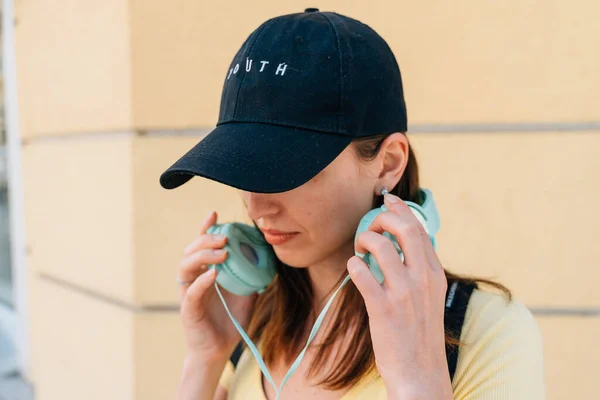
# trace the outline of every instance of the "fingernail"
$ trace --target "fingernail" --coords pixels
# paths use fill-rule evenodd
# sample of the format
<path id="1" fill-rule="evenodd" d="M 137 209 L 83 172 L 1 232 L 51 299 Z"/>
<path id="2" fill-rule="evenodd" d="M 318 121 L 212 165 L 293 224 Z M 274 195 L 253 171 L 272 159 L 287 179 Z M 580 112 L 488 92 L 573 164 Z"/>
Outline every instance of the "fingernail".
<path id="1" fill-rule="evenodd" d="M 212 250 L 212 252 L 214 255 L 222 255 L 226 253 L 226 250 L 220 249 L 216 249 Z"/>
<path id="2" fill-rule="evenodd" d="M 384 198 L 387 202 L 392 203 L 396 203 L 400 201 L 402 199 L 392 194 L 388 193 L 384 195 Z"/>
<path id="3" fill-rule="evenodd" d="M 219 234 L 215 234 L 217 235 L 213 235 L 212 238 L 213 241 L 218 242 L 223 240 L 227 237 L 225 235 Z"/>
<path id="4" fill-rule="evenodd" d="M 347 266 L 349 273 L 354 274 L 356 274 L 360 269 L 360 261 L 359 261 L 355 258 L 351 258 L 349 261 Z"/>

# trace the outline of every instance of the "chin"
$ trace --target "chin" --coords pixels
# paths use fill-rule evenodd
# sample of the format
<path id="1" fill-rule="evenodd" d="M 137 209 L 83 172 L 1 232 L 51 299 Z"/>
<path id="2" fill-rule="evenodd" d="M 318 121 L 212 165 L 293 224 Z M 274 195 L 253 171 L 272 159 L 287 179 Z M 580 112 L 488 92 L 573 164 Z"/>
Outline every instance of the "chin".
<path id="1" fill-rule="evenodd" d="M 303 250 L 297 248 L 291 249 L 279 248 L 275 245 L 274 251 L 278 259 L 285 264 L 291 267 L 300 268 L 304 268 L 310 265 L 314 264 L 314 256 Z"/>
<path id="2" fill-rule="evenodd" d="M 285 251 L 277 251 L 276 249 L 275 253 L 278 259 L 285 264 L 291 267 L 298 268 L 304 268 L 310 265 L 310 261 L 306 257 L 299 254 L 295 254 Z"/>

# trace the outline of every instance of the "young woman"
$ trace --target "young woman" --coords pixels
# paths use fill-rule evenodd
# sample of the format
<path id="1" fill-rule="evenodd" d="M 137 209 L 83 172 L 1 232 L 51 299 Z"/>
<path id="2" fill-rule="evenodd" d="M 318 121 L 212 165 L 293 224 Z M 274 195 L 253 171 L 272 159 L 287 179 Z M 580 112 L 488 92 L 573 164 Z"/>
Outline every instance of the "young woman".
<path id="1" fill-rule="evenodd" d="M 221 293 L 230 311 L 257 347 L 278 389 L 308 340 L 315 322 L 334 292 L 349 274 L 351 279 L 337 294 L 296 370 L 279 392 L 265 377 L 252 353 L 246 347 L 235 369 L 228 359 L 240 341 L 240 335 L 223 306 L 215 287 L 216 274 L 206 266 L 227 261 L 227 237 L 206 233 L 217 221 L 217 213 L 211 212 L 201 224 L 199 236 L 187 246 L 177 275 L 181 285 L 181 314 L 188 351 L 178 391 L 178 399 L 426 399 L 545 399 L 542 347 L 539 329 L 530 312 L 501 285 L 487 280 L 457 276 L 446 270 L 435 252 L 427 230 L 402 200 L 423 204 L 416 157 L 405 134 L 407 122 L 400 72 L 390 47 L 371 28 L 349 17 L 310 9 L 300 12 L 267 20 L 246 39 L 225 77 L 218 127 L 160 176 L 163 188 L 172 189 L 199 175 L 237 188 L 250 217 L 272 247 L 277 260 L 277 275 L 263 293 L 240 297 L 223 289 Z M 456 283 L 480 285 L 471 293 L 461 329 L 454 333 L 444 324 L 450 286 Z M 388 210 L 378 215 L 368 229 L 354 240 L 359 222 L 368 211 L 384 204 Z M 379 264 L 385 278 L 381 284 L 358 253 L 370 252 Z M 450 377 L 446 348 L 458 348 L 458 364 Z M 401 258 L 392 241 L 383 232 L 392 233 L 404 253 Z"/>

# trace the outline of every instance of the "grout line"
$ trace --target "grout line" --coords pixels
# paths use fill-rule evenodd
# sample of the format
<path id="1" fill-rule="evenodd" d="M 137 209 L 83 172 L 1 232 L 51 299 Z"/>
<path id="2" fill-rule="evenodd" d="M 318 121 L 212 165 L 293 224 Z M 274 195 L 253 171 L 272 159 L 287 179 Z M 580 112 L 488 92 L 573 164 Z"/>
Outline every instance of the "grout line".
<path id="1" fill-rule="evenodd" d="M 479 124 L 475 123 L 457 124 L 421 124 L 409 125 L 408 134 L 441 133 L 484 133 L 517 132 L 561 132 L 565 131 L 576 132 L 593 131 L 600 130 L 600 121 L 583 121 L 581 122 L 553 122 L 545 123 L 541 122 L 523 123 L 497 123 Z M 156 137 L 183 136 L 204 137 L 216 127 L 201 127 L 199 128 L 175 129 L 143 129 L 119 131 L 93 132 L 78 132 L 65 134 L 49 133 L 37 137 L 21 139 L 23 144 L 33 142 L 55 140 L 71 140 L 75 138 L 111 138 L 115 135 L 129 137 L 139 136 Z"/>
<path id="2" fill-rule="evenodd" d="M 51 133 L 45 134 L 41 136 L 21 138 L 21 144 L 26 145 L 32 143 L 52 141 L 58 141 L 78 139 L 82 138 L 83 139 L 114 139 L 115 136 L 122 136 L 126 138 L 139 135 L 139 132 L 131 131 L 109 131 L 105 132 L 80 132 L 64 134 Z"/>
<path id="3" fill-rule="evenodd" d="M 529 309 L 534 315 L 539 316 L 565 316 L 578 317 L 582 316 L 589 317 L 600 317 L 600 309 L 588 308 L 590 309 L 582 308 L 547 308 L 529 307 Z"/>
<path id="4" fill-rule="evenodd" d="M 144 133 L 145 136 L 151 137 L 174 136 L 204 136 L 208 135 L 211 131 L 215 129 L 213 126 L 212 128 L 206 127 L 208 128 L 188 129 L 183 129 L 161 130 L 149 130 Z"/>
<path id="5" fill-rule="evenodd" d="M 109 296 L 88 288 L 69 282 L 66 280 L 54 277 L 50 275 L 41 272 L 37 274 L 41 279 L 56 285 L 73 291 L 86 296 L 93 298 L 102 302 L 110 304 L 119 308 L 128 310 L 135 313 L 166 312 L 179 312 L 180 308 L 178 304 L 154 305 L 146 305 L 142 306 L 134 304 L 115 298 Z"/>
<path id="6" fill-rule="evenodd" d="M 113 131 L 72 132 L 63 134 L 55 133 L 47 133 L 40 136 L 23 138 L 21 140 L 22 144 L 28 144 L 32 142 L 59 141 L 63 140 L 84 139 L 112 139 L 116 136 L 121 136 L 125 138 L 141 137 L 188 136 L 205 136 L 215 128 L 208 128 L 188 129 L 165 129 L 149 130 L 139 129 L 135 130 Z"/>
<path id="7" fill-rule="evenodd" d="M 600 121 L 589 121 L 587 122 L 570 122 L 562 123 L 558 122 L 544 123 L 537 122 L 529 123 L 500 123 L 478 124 L 420 124 L 413 126 L 409 126 L 408 133 L 437 133 L 441 132 L 456 133 L 481 133 L 504 132 L 542 132 L 565 131 L 589 131 L 600 130 Z"/>
<path id="8" fill-rule="evenodd" d="M 174 312 L 179 312 L 180 308 L 178 304 L 156 305 L 149 305 L 141 306 L 129 303 L 122 300 L 116 299 L 83 286 L 71 283 L 63 279 L 57 278 L 44 273 L 38 273 L 39 277 L 46 281 L 95 299 L 135 313 Z M 571 317 L 593 317 L 600 318 L 600 309 L 592 308 L 556 308 L 528 307 L 531 312 L 536 316 Z"/>

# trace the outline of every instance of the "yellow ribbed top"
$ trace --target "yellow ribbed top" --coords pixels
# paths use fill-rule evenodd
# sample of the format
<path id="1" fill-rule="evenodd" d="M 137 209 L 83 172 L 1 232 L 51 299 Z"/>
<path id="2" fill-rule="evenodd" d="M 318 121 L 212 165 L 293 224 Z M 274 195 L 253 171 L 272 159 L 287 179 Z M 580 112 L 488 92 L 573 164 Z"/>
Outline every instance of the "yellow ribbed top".
<path id="1" fill-rule="evenodd" d="M 539 327 L 531 313 L 523 304 L 514 299 L 509 304 L 501 294 L 475 289 L 468 306 L 460 339 L 464 343 L 460 348 L 456 372 L 452 384 L 455 400 L 500 400 L 515 399 L 540 400 L 546 398 L 542 343 Z M 235 400 L 249 399 L 264 400 L 265 396 L 262 389 L 261 371 L 251 352 L 246 347 L 234 372 L 232 362 L 227 363 L 219 381 L 220 385 L 228 389 L 228 399 Z M 375 369 L 373 373 L 365 377 L 344 395 L 340 400 L 387 400 L 386 389 L 383 381 Z"/>

